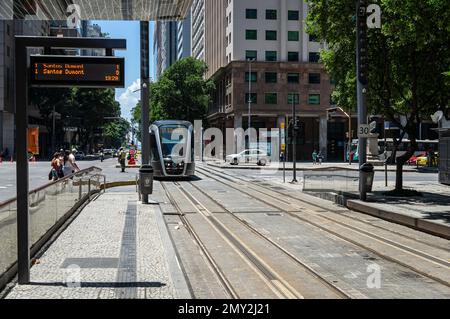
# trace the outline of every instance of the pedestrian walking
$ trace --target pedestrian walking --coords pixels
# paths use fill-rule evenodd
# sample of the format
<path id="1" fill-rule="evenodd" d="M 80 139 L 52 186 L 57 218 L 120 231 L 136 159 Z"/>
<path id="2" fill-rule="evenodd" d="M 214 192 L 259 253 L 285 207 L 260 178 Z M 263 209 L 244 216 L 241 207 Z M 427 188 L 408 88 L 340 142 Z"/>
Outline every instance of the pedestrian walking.
<path id="1" fill-rule="evenodd" d="M 80 169 L 76 163 L 76 160 L 75 155 L 77 151 L 76 149 L 72 149 L 68 157 L 69 162 L 72 167 L 72 173 L 76 173 L 76 172 L 80 171 Z"/>
<path id="2" fill-rule="evenodd" d="M 121 171 L 122 173 L 125 172 L 126 164 L 126 153 L 123 148 L 120 148 L 118 159 L 119 162 L 121 167 Z"/>
<path id="3" fill-rule="evenodd" d="M 317 158 L 319 165 L 323 165 L 322 164 L 324 158 L 321 150 L 317 156 Z"/>
<path id="4" fill-rule="evenodd" d="M 58 171 L 57 169 L 58 178 L 64 178 L 64 152 L 59 152 L 58 157 Z"/>
<path id="5" fill-rule="evenodd" d="M 102 163 L 104 160 L 104 151 L 102 148 L 100 152 L 100 157 Z"/>
<path id="6" fill-rule="evenodd" d="M 69 159 L 70 153 L 71 152 L 67 150 L 66 152 L 65 150 L 63 161 L 63 173 L 65 177 L 68 176 L 72 175 L 74 172 L 74 170 L 72 164 L 71 164 Z"/>
<path id="7" fill-rule="evenodd" d="M 318 154 L 316 150 L 314 150 L 313 154 L 312 152 L 313 165 L 316 165 L 317 163 L 318 158 Z"/>
<path id="8" fill-rule="evenodd" d="M 57 152 L 53 155 L 51 163 L 51 170 L 49 176 L 49 180 L 53 180 L 54 181 L 58 180 L 60 175 L 59 172 L 61 169 L 60 154 Z"/>

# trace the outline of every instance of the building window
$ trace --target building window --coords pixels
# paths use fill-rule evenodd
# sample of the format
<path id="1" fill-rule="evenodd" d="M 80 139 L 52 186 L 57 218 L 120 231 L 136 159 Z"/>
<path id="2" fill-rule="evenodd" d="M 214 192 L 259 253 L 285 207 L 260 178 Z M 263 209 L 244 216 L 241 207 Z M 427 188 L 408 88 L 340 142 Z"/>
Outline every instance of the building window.
<path id="1" fill-rule="evenodd" d="M 266 40 L 277 40 L 277 31 L 271 30 L 267 30 L 266 33 Z"/>
<path id="2" fill-rule="evenodd" d="M 336 80 L 334 78 L 330 78 L 330 85 L 336 85 Z"/>
<path id="3" fill-rule="evenodd" d="M 297 31 L 288 31 L 288 41 L 299 41 L 299 32 Z"/>
<path id="4" fill-rule="evenodd" d="M 300 97 L 298 93 L 290 93 L 289 92 L 288 97 L 287 103 L 290 105 L 294 104 L 296 105 L 300 104 L 300 102 L 299 97 Z"/>
<path id="5" fill-rule="evenodd" d="M 309 62 L 314 63 L 318 63 L 320 59 L 320 53 L 316 52 L 310 52 L 309 55 Z"/>
<path id="6" fill-rule="evenodd" d="M 288 61 L 291 62 L 298 62 L 299 60 L 299 53 L 297 52 L 288 52 Z"/>
<path id="7" fill-rule="evenodd" d="M 288 83 L 291 84 L 298 84 L 300 81 L 300 74 L 298 73 L 288 73 L 287 78 Z"/>
<path id="8" fill-rule="evenodd" d="M 268 9 L 267 11 L 266 9 L 266 19 L 269 20 L 277 20 L 277 10 Z"/>
<path id="9" fill-rule="evenodd" d="M 266 51 L 266 61 L 270 62 L 274 62 L 277 61 L 277 51 Z"/>
<path id="10" fill-rule="evenodd" d="M 232 35 L 233 34 L 229 33 L 228 40 L 229 41 L 228 44 L 231 44 L 232 40 Z"/>
<path id="11" fill-rule="evenodd" d="M 320 94 L 309 94 L 308 103 L 308 104 L 313 105 L 320 105 Z"/>
<path id="12" fill-rule="evenodd" d="M 250 100 L 252 104 L 257 104 L 257 93 L 250 93 L 252 94 L 246 93 L 245 96 L 245 103 L 249 103 Z"/>
<path id="13" fill-rule="evenodd" d="M 257 30 L 251 30 L 247 29 L 246 32 L 246 40 L 257 40 Z"/>
<path id="14" fill-rule="evenodd" d="M 298 21 L 299 19 L 299 11 L 295 10 L 289 10 L 288 13 L 288 20 L 293 20 Z"/>
<path id="15" fill-rule="evenodd" d="M 265 104 L 277 104 L 277 93 L 265 93 Z"/>
<path id="16" fill-rule="evenodd" d="M 320 84 L 321 82 L 321 77 L 320 73 L 310 73 L 309 76 L 309 84 Z"/>
<path id="17" fill-rule="evenodd" d="M 246 9 L 246 19 L 257 19 L 257 9 Z"/>
<path id="18" fill-rule="evenodd" d="M 251 82 L 252 82 L 256 83 L 257 81 L 257 72 L 251 72 Z M 245 82 L 249 82 L 249 72 L 246 72 L 245 75 Z"/>
<path id="19" fill-rule="evenodd" d="M 11 51 L 11 49 L 8 45 L 7 47 L 7 57 L 10 57 Z"/>
<path id="20" fill-rule="evenodd" d="M 277 73 L 275 72 L 266 72 L 265 75 L 265 82 L 268 83 L 277 83 Z"/>
<path id="21" fill-rule="evenodd" d="M 256 62 L 257 58 L 257 51 L 253 50 L 247 50 L 246 53 L 246 60 L 255 60 Z"/>
<path id="22" fill-rule="evenodd" d="M 10 36 L 10 25 L 8 24 L 6 25 L 7 29 L 7 35 Z"/>

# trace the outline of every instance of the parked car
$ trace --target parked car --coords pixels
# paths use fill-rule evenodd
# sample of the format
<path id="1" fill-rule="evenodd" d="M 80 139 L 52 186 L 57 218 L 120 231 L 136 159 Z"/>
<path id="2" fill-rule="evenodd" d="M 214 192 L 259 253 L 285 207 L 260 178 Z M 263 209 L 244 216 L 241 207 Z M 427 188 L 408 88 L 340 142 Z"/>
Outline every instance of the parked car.
<path id="1" fill-rule="evenodd" d="M 412 156 L 407 162 L 407 165 L 417 165 L 417 160 L 420 158 L 427 157 L 426 153 L 422 153 L 424 154 L 416 155 Z"/>
<path id="2" fill-rule="evenodd" d="M 238 165 L 241 163 L 253 163 L 258 165 L 259 166 L 264 166 L 271 161 L 267 153 L 261 150 L 253 149 L 249 149 L 251 150 L 246 150 L 238 154 L 232 154 L 226 157 L 226 161 L 230 163 L 232 165 Z"/>
<path id="3" fill-rule="evenodd" d="M 417 161 L 416 165 L 419 166 L 429 166 L 428 159 L 428 157 L 425 153 L 425 155 L 418 158 Z M 435 153 L 433 161 L 432 166 L 438 166 L 438 153 Z"/>
<path id="4" fill-rule="evenodd" d="M 103 152 L 103 154 L 105 157 L 108 156 L 112 157 L 113 155 L 113 150 L 111 149 L 104 149 Z"/>

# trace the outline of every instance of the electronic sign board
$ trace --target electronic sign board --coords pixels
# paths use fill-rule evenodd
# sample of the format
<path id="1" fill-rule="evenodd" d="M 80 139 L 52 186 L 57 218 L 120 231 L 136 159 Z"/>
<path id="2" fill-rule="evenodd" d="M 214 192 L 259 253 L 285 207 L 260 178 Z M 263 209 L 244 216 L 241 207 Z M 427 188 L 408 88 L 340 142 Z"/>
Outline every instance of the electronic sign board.
<path id="1" fill-rule="evenodd" d="M 124 88 L 125 82 L 124 58 L 116 57 L 97 57 L 63 56 L 48 56 L 34 55 L 30 57 L 30 83 L 32 87 L 81 87 L 100 88 L 105 87 L 120 88 Z"/>

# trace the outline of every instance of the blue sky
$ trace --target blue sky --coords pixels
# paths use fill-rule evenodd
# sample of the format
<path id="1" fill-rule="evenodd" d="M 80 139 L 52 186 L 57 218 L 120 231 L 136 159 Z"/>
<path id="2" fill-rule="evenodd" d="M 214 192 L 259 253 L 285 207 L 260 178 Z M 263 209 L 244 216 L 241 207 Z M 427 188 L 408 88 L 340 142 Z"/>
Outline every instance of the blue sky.
<path id="1" fill-rule="evenodd" d="M 121 102 L 122 116 L 128 119 L 132 118 L 130 112 L 140 98 L 140 92 L 134 93 L 132 92 L 139 89 L 140 67 L 140 43 L 139 38 L 140 26 L 139 21 L 94 21 L 92 22 L 100 25 L 103 33 L 108 33 L 110 38 L 118 38 L 127 40 L 127 50 L 120 50 L 116 51 L 116 56 L 125 57 L 125 89 L 116 89 L 116 100 Z M 153 54 L 153 22 L 150 25 L 150 47 L 151 75 L 154 80 L 155 68 L 155 60 Z"/>

